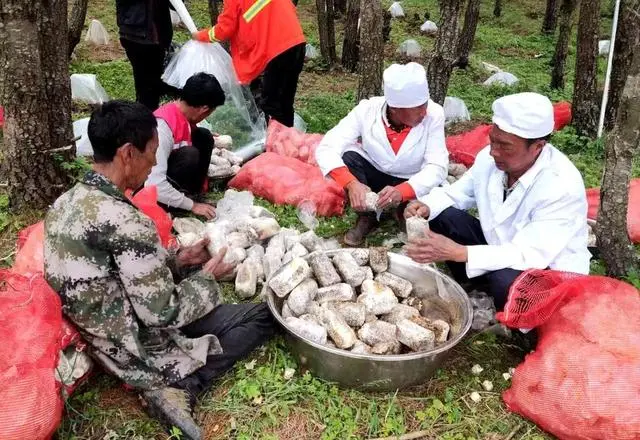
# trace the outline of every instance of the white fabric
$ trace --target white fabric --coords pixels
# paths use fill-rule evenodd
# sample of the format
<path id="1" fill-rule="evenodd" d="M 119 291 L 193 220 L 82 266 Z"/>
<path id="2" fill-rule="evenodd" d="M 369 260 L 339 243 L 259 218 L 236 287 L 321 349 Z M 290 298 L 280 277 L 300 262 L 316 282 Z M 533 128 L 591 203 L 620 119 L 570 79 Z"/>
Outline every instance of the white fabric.
<path id="1" fill-rule="evenodd" d="M 429 89 L 425 70 L 423 66 L 417 63 L 409 63 L 405 65 L 393 64 L 385 70 L 383 75 L 384 89 L 384 96 L 389 106 L 396 108 L 414 108 L 425 104 L 429 99 Z"/>
<path id="2" fill-rule="evenodd" d="M 502 130 L 525 139 L 535 139 L 542 138 L 552 133 L 555 125 L 554 118 L 554 110 L 551 101 L 546 97 L 540 94 L 527 92 L 501 97 L 494 102 L 492 107 L 493 113 L 493 122 Z"/>
<path id="3" fill-rule="evenodd" d="M 476 277 L 492 271 L 508 268 L 519 270 L 551 268 L 557 270 L 588 274 L 590 255 L 587 249 L 587 203 L 583 180 L 579 172 L 566 156 L 549 143 L 544 148 L 534 166 L 521 177 L 510 196 L 503 202 L 503 178 L 505 173 L 496 167 L 488 146 L 479 153 L 474 164 L 460 180 L 445 188 L 437 188 L 420 200 L 429 206 L 431 213 L 430 219 L 435 218 L 448 207 L 466 210 L 476 207 L 484 235 L 488 245 L 468 246 L 468 260 L 466 267 L 468 278 Z"/>
<path id="4" fill-rule="evenodd" d="M 159 145 L 156 154 L 156 164 L 152 169 L 150 174 L 146 181 L 145 186 L 157 185 L 158 201 L 168 206 L 183 209 L 189 211 L 193 208 L 194 202 L 185 195 L 172 186 L 167 179 L 168 161 L 170 155 L 173 150 L 184 146 L 175 144 L 173 134 L 168 124 L 163 119 L 157 119 L 158 125 L 157 132 L 158 130 Z"/>
<path id="5" fill-rule="evenodd" d="M 444 126 L 444 112 L 441 106 L 432 101 L 428 101 L 427 114 L 422 123 L 412 129 L 396 156 L 389 142 L 382 116 L 386 110 L 385 100 L 382 96 L 362 101 L 335 127 L 326 134 L 316 150 L 316 160 L 324 175 L 328 175 L 332 170 L 345 166 L 341 156 L 348 151 L 357 152 L 377 169 L 384 173 L 401 178 L 407 179 L 417 196 L 424 195 L 443 182 L 446 177 L 448 168 L 448 152 L 445 145 Z M 358 138 L 362 138 L 362 145 L 357 144 Z"/>

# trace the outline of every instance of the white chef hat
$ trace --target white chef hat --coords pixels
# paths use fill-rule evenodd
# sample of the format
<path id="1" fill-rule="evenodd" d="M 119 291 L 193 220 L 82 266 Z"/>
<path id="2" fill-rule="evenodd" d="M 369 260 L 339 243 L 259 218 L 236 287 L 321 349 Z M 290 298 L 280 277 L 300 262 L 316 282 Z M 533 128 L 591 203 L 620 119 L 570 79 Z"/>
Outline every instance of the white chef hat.
<path id="1" fill-rule="evenodd" d="M 547 97 L 536 93 L 527 92 L 505 96 L 498 99 L 494 102 L 492 107 L 493 113 L 493 122 L 502 130 L 525 139 L 536 139 L 545 137 L 552 133 L 554 129 L 554 111 L 552 103 Z"/>
<path id="2" fill-rule="evenodd" d="M 387 103 L 390 107 L 399 108 L 414 108 L 426 104 L 429 99 L 429 89 L 425 70 L 423 66 L 414 62 L 405 65 L 393 64 L 384 71 L 383 79 L 384 83 L 384 95 Z"/>

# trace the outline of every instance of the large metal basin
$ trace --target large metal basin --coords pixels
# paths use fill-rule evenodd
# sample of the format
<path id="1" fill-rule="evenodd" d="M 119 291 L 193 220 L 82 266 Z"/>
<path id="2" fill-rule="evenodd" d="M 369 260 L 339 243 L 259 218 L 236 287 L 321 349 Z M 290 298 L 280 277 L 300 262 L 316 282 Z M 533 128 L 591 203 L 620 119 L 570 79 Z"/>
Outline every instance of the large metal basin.
<path id="1" fill-rule="evenodd" d="M 398 355 L 378 355 L 354 354 L 346 351 L 317 344 L 295 333 L 286 326 L 280 312 L 283 301 L 279 298 L 266 286 L 265 293 L 268 305 L 275 318 L 285 330 L 287 341 L 291 351 L 303 367 L 307 368 L 315 375 L 328 381 L 335 382 L 345 387 L 371 391 L 391 391 L 421 384 L 429 380 L 446 359 L 451 350 L 464 336 L 470 329 L 472 321 L 472 306 L 464 290 L 452 279 L 429 266 L 419 264 L 402 255 L 391 253 L 389 271 L 412 282 L 415 290 L 427 290 L 432 295 L 437 295 L 449 304 L 449 312 L 454 317 L 450 337 L 446 344 L 427 352 Z M 327 251 L 330 256 L 346 250 Z"/>

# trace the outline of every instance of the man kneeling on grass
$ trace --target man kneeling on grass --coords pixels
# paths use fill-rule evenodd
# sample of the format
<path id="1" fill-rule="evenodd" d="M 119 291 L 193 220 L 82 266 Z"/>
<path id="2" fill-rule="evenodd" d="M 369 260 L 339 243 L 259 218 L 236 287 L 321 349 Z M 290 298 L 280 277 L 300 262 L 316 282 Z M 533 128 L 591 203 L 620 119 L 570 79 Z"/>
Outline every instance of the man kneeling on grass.
<path id="1" fill-rule="evenodd" d="M 152 221 L 131 204 L 124 194 L 126 190 L 140 188 L 155 164 L 158 145 L 157 123 L 152 113 L 141 104 L 112 100 L 93 112 L 87 133 L 94 149 L 95 165 L 82 181 L 55 202 L 45 219 L 45 270 L 47 282 L 61 295 L 64 314 L 73 322 L 90 345 L 92 355 L 106 370 L 140 391 L 149 411 L 166 423 L 179 427 L 186 438 L 201 439 L 201 431 L 192 418 L 192 410 L 196 396 L 207 389 L 211 383 L 273 334 L 273 320 L 265 304 L 219 305 L 220 288 L 215 280 L 233 269 L 223 262 L 225 250 L 214 256 L 208 255 L 206 240 L 171 254 L 162 247 Z"/>

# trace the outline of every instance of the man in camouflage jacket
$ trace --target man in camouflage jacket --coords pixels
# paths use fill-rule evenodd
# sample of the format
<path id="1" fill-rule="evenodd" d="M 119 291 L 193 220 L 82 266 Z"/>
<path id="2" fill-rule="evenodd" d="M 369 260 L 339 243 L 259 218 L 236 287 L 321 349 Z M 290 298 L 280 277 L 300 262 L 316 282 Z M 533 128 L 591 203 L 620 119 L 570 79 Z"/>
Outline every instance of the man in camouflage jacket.
<path id="1" fill-rule="evenodd" d="M 141 390 L 151 412 L 171 424 L 178 426 L 188 438 L 201 439 L 201 431 L 191 417 L 192 406 L 196 395 L 209 387 L 212 381 L 273 334 L 271 315 L 263 304 L 219 305 L 219 288 L 215 280 L 233 268 L 222 262 L 224 251 L 212 258 L 207 251 L 205 241 L 171 254 L 162 247 L 152 221 L 138 210 L 124 195 L 125 189 L 142 186 L 154 163 L 158 142 L 155 117 L 141 104 L 112 101 L 94 112 L 89 123 L 88 134 L 94 150 L 95 168 L 79 183 L 55 202 L 45 220 L 45 271 L 48 282 L 61 296 L 65 315 L 74 322 L 91 347 L 91 353 L 107 370 L 128 384 Z"/>

